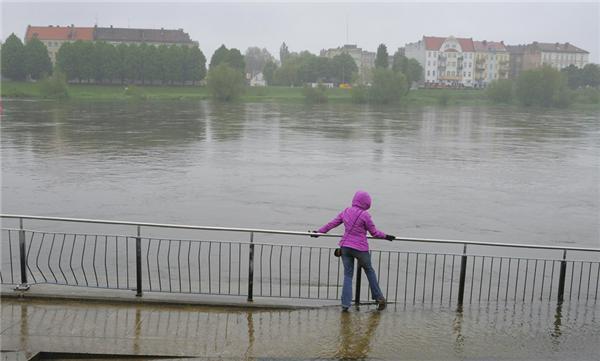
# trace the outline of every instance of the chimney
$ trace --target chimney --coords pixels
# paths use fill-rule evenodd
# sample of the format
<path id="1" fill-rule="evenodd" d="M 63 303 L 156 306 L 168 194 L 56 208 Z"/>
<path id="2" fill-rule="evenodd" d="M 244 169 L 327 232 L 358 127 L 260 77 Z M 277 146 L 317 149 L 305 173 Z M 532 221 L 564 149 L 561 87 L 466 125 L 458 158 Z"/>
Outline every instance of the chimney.
<path id="1" fill-rule="evenodd" d="M 113 27 L 113 25 L 110 25 L 111 30 Z"/>

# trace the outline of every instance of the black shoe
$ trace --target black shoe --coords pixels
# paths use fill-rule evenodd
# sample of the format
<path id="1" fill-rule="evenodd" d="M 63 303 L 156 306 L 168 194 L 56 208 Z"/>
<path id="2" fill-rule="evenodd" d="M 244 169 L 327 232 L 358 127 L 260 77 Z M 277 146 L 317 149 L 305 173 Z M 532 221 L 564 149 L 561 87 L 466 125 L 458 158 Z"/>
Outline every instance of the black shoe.
<path id="1" fill-rule="evenodd" d="M 343 305 L 342 310 L 342 312 L 349 312 L 349 307 L 344 307 Z"/>
<path id="2" fill-rule="evenodd" d="M 385 309 L 386 307 L 386 302 L 385 298 L 380 298 L 382 299 L 377 300 L 377 304 L 378 304 L 377 310 L 381 311 Z"/>

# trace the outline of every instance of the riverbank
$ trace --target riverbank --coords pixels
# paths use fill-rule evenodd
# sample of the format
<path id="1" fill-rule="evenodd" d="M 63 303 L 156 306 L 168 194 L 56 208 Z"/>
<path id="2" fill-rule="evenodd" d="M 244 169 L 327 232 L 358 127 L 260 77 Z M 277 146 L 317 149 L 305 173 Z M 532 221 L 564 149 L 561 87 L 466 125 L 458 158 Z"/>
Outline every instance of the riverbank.
<path id="1" fill-rule="evenodd" d="M 180 86 L 136 86 L 134 91 L 127 91 L 124 85 L 107 85 L 69 84 L 69 100 L 137 100 L 141 99 L 152 100 L 200 100 L 209 99 L 210 95 L 206 87 Z M 484 92 L 475 90 L 425 89 L 418 89 L 410 92 L 403 103 L 410 105 L 481 105 L 490 104 L 486 98 Z M 241 102 L 304 102 L 305 98 L 301 86 L 296 88 L 272 86 L 273 87 L 248 87 L 241 98 Z M 44 98 L 39 89 L 39 84 L 30 82 L 23 82 L 3 81 L 1 85 L 1 96 L 5 98 L 32 98 L 37 99 Z M 326 91 L 329 103 L 352 103 L 351 90 L 335 88 Z"/>
<path id="2" fill-rule="evenodd" d="M 202 100 L 211 99 L 207 87 L 195 86 L 134 86 L 129 88 L 123 85 L 69 84 L 69 100 L 107 101 L 156 100 Z M 410 92 L 400 103 L 409 106 L 472 106 L 499 105 L 491 102 L 487 97 L 485 91 L 472 89 L 417 89 Z M 239 101 L 246 102 L 265 102 L 298 103 L 304 102 L 303 88 L 299 87 L 294 88 L 288 87 L 270 86 L 268 87 L 248 87 Z M 31 82 L 24 82 L 2 81 L 0 88 L 1 98 L 43 99 L 39 84 Z M 335 88 L 326 90 L 329 103 L 352 103 L 351 90 Z M 574 109 L 600 109 L 600 103 L 578 102 L 571 104 Z M 508 104 L 499 104 L 503 106 L 517 106 Z"/>

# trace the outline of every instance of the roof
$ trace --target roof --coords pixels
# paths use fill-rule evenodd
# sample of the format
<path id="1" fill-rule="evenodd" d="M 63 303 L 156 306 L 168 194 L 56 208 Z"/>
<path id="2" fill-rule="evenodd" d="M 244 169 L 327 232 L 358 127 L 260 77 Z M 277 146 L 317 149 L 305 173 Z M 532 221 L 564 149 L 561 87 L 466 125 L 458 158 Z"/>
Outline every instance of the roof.
<path id="1" fill-rule="evenodd" d="M 532 46 L 543 52 L 554 52 L 577 53 L 589 53 L 589 52 L 579 48 L 569 43 L 543 43 L 533 42 Z"/>
<path id="2" fill-rule="evenodd" d="M 507 51 L 512 54 L 516 54 L 520 53 L 520 54 L 524 53 L 527 48 L 527 45 L 507 45 L 505 46 Z"/>
<path id="3" fill-rule="evenodd" d="M 93 32 L 94 28 L 90 27 L 58 26 L 28 26 L 26 33 L 25 39 L 29 40 L 35 37 L 41 40 L 93 40 Z"/>
<path id="4" fill-rule="evenodd" d="M 435 37 L 423 36 L 423 40 L 425 44 L 425 50 L 439 50 L 443 43 L 449 38 L 443 37 Z M 462 38 L 455 38 L 459 43 L 463 51 L 470 52 L 474 51 L 474 47 L 472 39 Z"/>
<path id="5" fill-rule="evenodd" d="M 95 39 L 101 41 L 135 42 L 146 42 L 169 43 L 193 43 L 188 34 L 181 29 L 176 30 L 158 29 L 137 29 L 129 28 L 97 27 L 94 34 Z"/>
<path id="6" fill-rule="evenodd" d="M 499 42 L 489 41 L 484 40 L 482 41 L 473 41 L 475 51 L 482 51 L 480 52 L 488 51 L 503 52 L 507 51 L 507 50 L 503 42 Z"/>

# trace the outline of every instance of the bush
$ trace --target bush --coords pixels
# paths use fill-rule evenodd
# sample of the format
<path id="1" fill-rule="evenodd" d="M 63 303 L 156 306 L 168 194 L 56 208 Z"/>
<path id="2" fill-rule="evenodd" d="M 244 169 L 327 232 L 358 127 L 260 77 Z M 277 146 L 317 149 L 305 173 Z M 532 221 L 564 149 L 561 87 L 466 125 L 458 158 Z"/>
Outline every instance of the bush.
<path id="1" fill-rule="evenodd" d="M 489 99 L 493 102 L 498 103 L 511 103 L 513 96 L 513 81 L 505 79 L 503 80 L 496 80 L 490 83 L 486 90 L 486 94 Z"/>
<path id="2" fill-rule="evenodd" d="M 406 78 L 402 73 L 396 73 L 390 69 L 380 69 L 382 68 L 373 70 L 373 83 L 370 90 L 369 99 L 376 103 L 382 104 L 395 103 L 400 101 L 402 97 L 406 94 L 406 90 L 408 86 Z"/>
<path id="3" fill-rule="evenodd" d="M 225 63 L 221 63 L 209 71 L 207 79 L 207 86 L 210 93 L 215 100 L 222 101 L 232 101 L 240 97 L 243 93 L 245 89 L 245 82 L 243 74 L 238 70 L 233 68 Z"/>
<path id="4" fill-rule="evenodd" d="M 303 89 L 303 94 L 307 103 L 316 103 L 320 104 L 322 103 L 326 103 L 328 100 L 325 87 L 320 83 L 317 87 L 313 87 L 305 85 Z"/>
<path id="5" fill-rule="evenodd" d="M 368 89 L 366 86 L 362 85 L 357 85 L 351 89 L 351 93 L 352 101 L 353 103 L 362 104 L 368 103 Z"/>
<path id="6" fill-rule="evenodd" d="M 516 90 L 516 96 L 521 103 L 526 106 L 531 106 L 533 105 L 545 107 L 567 107 L 570 102 L 569 93 L 567 87 L 567 83 L 565 75 L 554 69 L 548 66 L 537 69 L 525 71 L 517 78 Z"/>
<path id="7" fill-rule="evenodd" d="M 587 87 L 585 88 L 581 88 L 573 92 L 573 101 L 578 103 L 593 104 L 600 104 L 600 90 L 595 88 Z"/>
<path id="8" fill-rule="evenodd" d="M 144 92 L 138 87 L 134 85 L 129 85 L 125 87 L 124 94 L 127 97 L 134 100 L 143 100 L 147 99 L 147 98 Z"/>
<path id="9" fill-rule="evenodd" d="M 63 99 L 68 98 L 68 87 L 65 75 L 57 71 L 55 71 L 53 75 L 49 77 L 42 79 L 39 83 L 40 94 L 45 98 L 59 99 Z"/>

